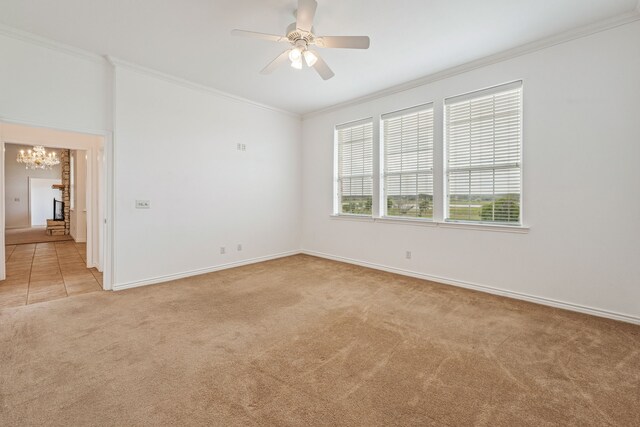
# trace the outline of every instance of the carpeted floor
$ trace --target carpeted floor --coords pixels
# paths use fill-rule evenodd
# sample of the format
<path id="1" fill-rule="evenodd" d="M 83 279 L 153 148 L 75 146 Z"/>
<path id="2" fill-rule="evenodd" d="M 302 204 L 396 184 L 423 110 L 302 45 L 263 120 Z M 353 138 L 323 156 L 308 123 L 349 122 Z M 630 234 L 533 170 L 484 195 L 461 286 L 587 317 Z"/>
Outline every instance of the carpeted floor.
<path id="1" fill-rule="evenodd" d="M 0 426 L 37 425 L 156 425 L 448 425 L 523 426 L 559 425 L 640 426 L 640 327 L 301 255 L 157 285 L 118 292 L 100 292 L 0 311 Z"/>
<path id="2" fill-rule="evenodd" d="M 5 229 L 5 245 L 14 245 L 63 241 L 74 240 L 70 235 L 59 235 L 51 236 L 46 233 L 46 227 L 36 227 L 13 229 Z"/>

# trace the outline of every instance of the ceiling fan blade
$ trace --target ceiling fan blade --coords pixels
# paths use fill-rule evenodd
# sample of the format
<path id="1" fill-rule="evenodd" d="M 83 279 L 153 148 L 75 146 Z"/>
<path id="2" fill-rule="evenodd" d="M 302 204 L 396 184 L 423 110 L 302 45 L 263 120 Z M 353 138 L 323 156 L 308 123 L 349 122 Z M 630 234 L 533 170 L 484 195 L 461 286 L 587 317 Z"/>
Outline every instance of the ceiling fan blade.
<path id="1" fill-rule="evenodd" d="M 333 77 L 335 74 L 321 57 L 317 51 L 311 51 L 317 58 L 317 60 L 313 66 L 313 67 L 318 73 L 322 78 L 323 80 L 327 80 Z"/>
<path id="2" fill-rule="evenodd" d="M 296 14 L 296 27 L 301 30 L 308 32 L 310 32 L 313 25 L 313 20 L 316 10 L 317 6 L 317 2 L 314 0 L 298 0 L 298 8 Z"/>
<path id="3" fill-rule="evenodd" d="M 256 32 L 235 29 L 231 31 L 231 35 L 245 37 L 254 38 L 272 41 L 277 42 L 286 42 L 290 41 L 285 36 L 281 36 L 275 35 Z"/>
<path id="4" fill-rule="evenodd" d="M 324 36 L 315 38 L 315 42 L 319 47 L 330 48 L 341 48 L 364 49 L 368 49 L 370 45 L 370 40 L 368 36 Z"/>
<path id="5" fill-rule="evenodd" d="M 277 57 L 263 69 L 262 69 L 260 73 L 263 74 L 269 74 L 275 70 L 280 65 L 288 60 L 288 56 L 291 49 L 287 49 Z"/>

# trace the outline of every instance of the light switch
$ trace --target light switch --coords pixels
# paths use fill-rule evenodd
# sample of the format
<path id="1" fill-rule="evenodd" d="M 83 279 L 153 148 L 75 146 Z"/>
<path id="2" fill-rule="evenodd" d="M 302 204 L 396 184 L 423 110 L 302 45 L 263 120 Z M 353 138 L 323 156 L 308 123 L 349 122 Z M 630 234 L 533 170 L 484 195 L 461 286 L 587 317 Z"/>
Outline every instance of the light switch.
<path id="1" fill-rule="evenodd" d="M 148 200 L 136 200 L 136 201 L 135 205 L 136 209 L 150 209 L 150 201 Z"/>

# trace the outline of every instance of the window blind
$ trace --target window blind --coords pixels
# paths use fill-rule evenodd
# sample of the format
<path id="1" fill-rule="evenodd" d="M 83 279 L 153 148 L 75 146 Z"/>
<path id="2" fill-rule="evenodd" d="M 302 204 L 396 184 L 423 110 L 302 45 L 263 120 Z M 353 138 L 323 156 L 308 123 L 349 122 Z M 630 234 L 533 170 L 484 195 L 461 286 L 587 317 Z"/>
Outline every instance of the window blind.
<path id="1" fill-rule="evenodd" d="M 471 94 L 445 100 L 445 130 L 446 134 L 448 211 L 447 220 L 487 222 L 514 224 L 520 224 L 522 119 L 522 82 L 510 84 Z"/>
<path id="2" fill-rule="evenodd" d="M 382 115 L 384 156 L 383 165 L 383 170 L 385 210 L 387 216 L 426 218 L 433 218 L 433 106 L 429 104 L 389 114 Z"/>
<path id="3" fill-rule="evenodd" d="M 338 151 L 337 176 L 338 184 L 339 214 L 372 215 L 372 186 L 373 164 L 373 130 L 371 119 L 363 121 L 336 127 Z"/>

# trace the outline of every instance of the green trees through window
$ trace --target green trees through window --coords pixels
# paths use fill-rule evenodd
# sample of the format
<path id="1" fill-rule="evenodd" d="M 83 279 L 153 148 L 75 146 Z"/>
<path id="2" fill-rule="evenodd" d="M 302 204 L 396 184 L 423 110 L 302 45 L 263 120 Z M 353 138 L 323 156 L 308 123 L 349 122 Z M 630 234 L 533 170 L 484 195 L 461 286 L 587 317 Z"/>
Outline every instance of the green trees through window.
<path id="1" fill-rule="evenodd" d="M 342 196 L 342 213 L 352 214 L 359 215 L 372 215 L 372 196 Z"/>
<path id="2" fill-rule="evenodd" d="M 433 196 L 426 194 L 419 194 L 416 196 L 412 195 L 406 196 L 387 196 L 387 216 L 407 216 L 419 218 L 433 218 Z"/>

